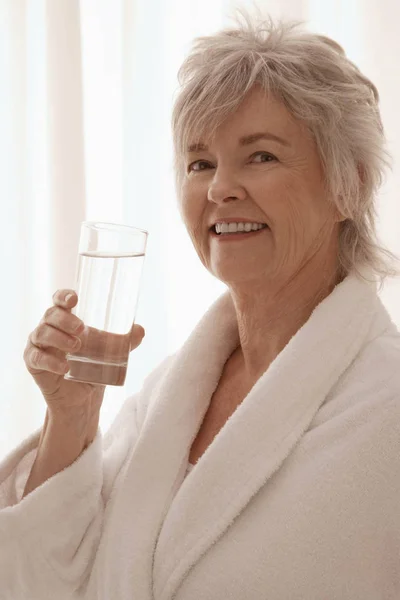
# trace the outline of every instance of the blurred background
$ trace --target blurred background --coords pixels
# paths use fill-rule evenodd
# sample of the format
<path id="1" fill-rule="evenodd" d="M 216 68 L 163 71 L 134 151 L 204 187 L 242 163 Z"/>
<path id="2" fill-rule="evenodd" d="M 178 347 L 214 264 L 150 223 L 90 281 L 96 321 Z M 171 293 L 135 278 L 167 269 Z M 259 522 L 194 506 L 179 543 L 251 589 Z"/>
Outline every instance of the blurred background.
<path id="1" fill-rule="evenodd" d="M 309 30 L 330 36 L 343 46 L 347 54 L 376 85 L 381 95 L 381 111 L 394 167 L 381 190 L 379 201 L 379 232 L 382 243 L 398 255 L 400 251 L 400 205 L 398 192 L 400 173 L 400 69 L 397 61 L 400 54 L 400 3 L 396 0 L 266 0 L 234 2 L 223 0 L 0 0 L 0 239 L 2 282 L 0 297 L 1 321 L 0 367 L 0 457 L 6 454 L 43 423 L 47 407 L 22 358 L 28 337 L 52 302 L 52 294 L 59 288 L 75 288 L 75 275 L 81 222 L 85 220 L 118 223 L 139 227 L 149 232 L 148 243 L 135 322 L 145 327 L 146 336 L 140 347 L 131 354 L 124 387 L 107 386 L 99 425 L 105 433 L 127 396 L 139 391 L 147 374 L 182 345 L 209 306 L 227 288 L 206 271 L 197 256 L 177 211 L 173 179 L 170 116 L 177 85 L 177 72 L 195 36 L 206 35 L 228 25 L 234 8 L 258 6 L 273 16 L 305 20 Z M 400 280 L 388 281 L 381 296 L 396 325 L 400 326 Z"/>

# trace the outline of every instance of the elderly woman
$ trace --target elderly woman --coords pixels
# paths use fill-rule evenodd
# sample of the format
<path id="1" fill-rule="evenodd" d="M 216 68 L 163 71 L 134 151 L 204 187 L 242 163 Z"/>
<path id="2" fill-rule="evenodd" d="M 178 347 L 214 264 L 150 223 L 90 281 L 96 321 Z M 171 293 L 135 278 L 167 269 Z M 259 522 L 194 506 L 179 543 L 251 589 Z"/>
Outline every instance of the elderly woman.
<path id="1" fill-rule="evenodd" d="M 301 31 L 298 23 L 253 22 L 247 16 L 236 28 L 198 39 L 180 71 L 182 87 L 173 112 L 176 179 L 180 214 L 203 265 L 228 288 L 209 309 L 181 349 L 167 358 L 147 377 L 140 392 L 128 398 L 104 438 L 96 425 L 87 447 L 49 478 L 24 489 L 41 442 L 42 430 L 35 432 L 1 463 L 0 561 L 1 599 L 169 600 L 398 599 L 400 595 L 400 335 L 377 295 L 386 277 L 399 274 L 392 254 L 378 246 L 375 229 L 375 198 L 386 162 L 377 88 L 346 57 L 341 47 L 329 38 Z"/>

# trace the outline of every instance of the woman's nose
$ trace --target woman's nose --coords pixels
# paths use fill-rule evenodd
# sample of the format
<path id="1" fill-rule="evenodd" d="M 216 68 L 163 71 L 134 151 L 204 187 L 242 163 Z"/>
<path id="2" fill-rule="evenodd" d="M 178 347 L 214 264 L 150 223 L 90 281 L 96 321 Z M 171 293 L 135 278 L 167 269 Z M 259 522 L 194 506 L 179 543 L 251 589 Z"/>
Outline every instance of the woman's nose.
<path id="1" fill-rule="evenodd" d="M 240 184 L 234 177 L 226 175 L 224 176 L 220 176 L 216 175 L 210 184 L 208 190 L 208 200 L 217 203 L 224 202 L 225 200 L 240 199 L 245 199 L 245 192 L 243 188 Z"/>

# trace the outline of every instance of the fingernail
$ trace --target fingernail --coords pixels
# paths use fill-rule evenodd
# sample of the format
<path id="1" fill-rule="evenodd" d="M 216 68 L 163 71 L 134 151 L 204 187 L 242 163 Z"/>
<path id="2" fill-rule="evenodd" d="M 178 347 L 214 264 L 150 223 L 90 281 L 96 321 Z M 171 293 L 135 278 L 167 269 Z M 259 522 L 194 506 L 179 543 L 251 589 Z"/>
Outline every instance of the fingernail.
<path id="1" fill-rule="evenodd" d="M 74 294 L 70 293 L 68 294 L 67 294 L 65 298 L 65 302 L 68 303 L 68 301 L 74 296 L 72 295 Z"/>

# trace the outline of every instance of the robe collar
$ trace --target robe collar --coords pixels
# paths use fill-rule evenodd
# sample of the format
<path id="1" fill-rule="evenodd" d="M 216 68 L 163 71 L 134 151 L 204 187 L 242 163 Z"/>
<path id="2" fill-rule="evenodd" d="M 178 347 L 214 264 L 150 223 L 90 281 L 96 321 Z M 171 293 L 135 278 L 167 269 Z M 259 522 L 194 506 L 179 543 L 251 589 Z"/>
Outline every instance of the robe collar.
<path id="1" fill-rule="evenodd" d="M 202 422 L 226 361 L 239 342 L 236 315 L 229 291 L 218 298 L 205 314 L 182 347 L 174 356 L 160 383 L 156 388 L 128 469 L 131 492 L 129 518 L 137 552 L 132 559 L 132 581 L 143 581 L 148 577 L 149 585 L 137 596 L 144 600 L 172 600 L 188 571 L 226 531 L 250 501 L 280 467 L 310 426 L 320 407 L 334 391 L 341 377 L 369 342 L 391 326 L 392 322 L 377 293 L 377 282 L 365 268 L 363 273 L 372 280 L 368 283 L 353 274 L 348 276 L 316 307 L 308 320 L 297 332 L 260 378 L 217 435 L 185 479 L 190 449 Z"/>

